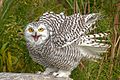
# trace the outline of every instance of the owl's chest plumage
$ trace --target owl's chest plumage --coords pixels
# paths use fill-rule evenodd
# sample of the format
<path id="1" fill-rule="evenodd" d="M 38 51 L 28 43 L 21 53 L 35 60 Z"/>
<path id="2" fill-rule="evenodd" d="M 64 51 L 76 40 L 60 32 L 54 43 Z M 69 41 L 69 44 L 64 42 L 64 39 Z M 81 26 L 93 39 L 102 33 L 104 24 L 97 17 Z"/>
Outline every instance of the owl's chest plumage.
<path id="1" fill-rule="evenodd" d="M 38 63 L 44 65 L 46 67 L 55 67 L 61 69 L 69 70 L 73 70 L 75 66 L 76 67 L 79 63 L 79 62 L 82 57 L 82 54 L 81 56 L 80 52 L 76 46 L 75 48 L 75 44 L 62 48 L 57 48 L 53 46 L 51 42 L 49 42 L 43 45 L 34 46 L 30 46 L 30 44 L 28 44 L 29 53 L 33 60 Z"/>

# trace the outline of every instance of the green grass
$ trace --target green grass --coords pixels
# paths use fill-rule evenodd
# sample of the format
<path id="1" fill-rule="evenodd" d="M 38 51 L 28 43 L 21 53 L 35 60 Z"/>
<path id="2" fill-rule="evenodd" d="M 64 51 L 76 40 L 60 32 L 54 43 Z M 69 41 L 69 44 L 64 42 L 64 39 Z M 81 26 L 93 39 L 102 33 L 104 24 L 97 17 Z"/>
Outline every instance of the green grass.
<path id="1" fill-rule="evenodd" d="M 32 60 L 29 55 L 25 42 L 24 35 L 22 35 L 24 31 L 25 26 L 30 22 L 37 20 L 44 12 L 49 11 L 53 11 L 56 13 L 65 12 L 66 15 L 70 15 L 74 13 L 74 1 L 72 0 L 4 0 L 3 6 L 0 9 L 0 72 L 28 72 L 33 73 L 39 71 L 44 71 L 44 67 L 40 65 L 32 61 Z M 118 2 L 118 0 L 77 0 L 78 4 L 78 11 L 82 14 L 97 12 L 100 12 L 104 16 L 102 20 L 97 23 L 97 27 L 99 27 L 94 31 L 97 32 L 110 32 L 109 42 L 112 46 L 108 53 L 104 54 L 102 60 L 98 60 L 98 62 L 88 61 L 89 60 L 84 61 L 83 59 L 82 63 L 85 67 L 78 66 L 72 73 L 71 77 L 75 80 L 117 80 L 120 76 L 120 57 L 119 59 L 120 53 L 120 39 L 118 42 L 116 48 L 114 45 L 114 41 L 116 44 L 116 38 L 117 40 L 120 35 L 120 25 L 117 26 L 113 24 L 118 22 L 116 21 L 120 19 L 115 18 L 115 16 L 118 12 L 118 16 L 120 16 L 120 11 L 117 12 L 117 6 L 115 6 Z M 91 1 L 89 2 L 91 3 L 86 6 L 87 1 Z M 117 35 L 115 33 L 116 31 Z"/>

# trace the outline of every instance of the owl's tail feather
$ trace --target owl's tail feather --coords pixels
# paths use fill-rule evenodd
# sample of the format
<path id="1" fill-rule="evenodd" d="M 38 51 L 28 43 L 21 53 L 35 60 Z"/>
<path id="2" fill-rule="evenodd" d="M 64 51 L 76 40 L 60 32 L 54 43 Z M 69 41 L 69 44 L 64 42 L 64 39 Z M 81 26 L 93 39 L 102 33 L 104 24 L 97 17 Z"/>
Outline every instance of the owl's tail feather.
<path id="1" fill-rule="evenodd" d="M 87 58 L 101 58 L 100 55 L 102 53 L 108 52 L 107 51 L 107 49 L 111 46 L 106 43 L 108 41 L 106 40 L 100 40 L 95 38 L 101 38 L 106 37 L 109 35 L 107 33 L 101 34 L 103 33 L 98 33 L 100 34 L 96 34 L 85 36 L 85 37 L 83 41 L 80 45 L 80 49 L 82 53 L 83 56 Z"/>

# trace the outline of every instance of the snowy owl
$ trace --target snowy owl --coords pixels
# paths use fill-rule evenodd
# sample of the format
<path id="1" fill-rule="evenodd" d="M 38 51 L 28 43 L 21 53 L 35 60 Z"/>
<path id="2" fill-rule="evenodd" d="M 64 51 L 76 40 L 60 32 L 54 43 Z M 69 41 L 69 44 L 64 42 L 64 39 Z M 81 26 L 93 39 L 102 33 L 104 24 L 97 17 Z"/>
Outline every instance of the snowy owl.
<path id="1" fill-rule="evenodd" d="M 102 53 L 106 51 L 109 46 L 110 45 L 103 43 L 100 39 L 99 41 L 99 37 L 102 38 L 108 36 L 108 34 L 106 33 L 90 34 L 91 31 L 95 29 L 94 28 L 93 26 L 100 17 L 100 14 L 98 13 L 94 13 L 86 15 L 80 15 L 79 13 L 68 16 L 64 15 L 64 13 L 56 14 L 52 12 L 45 12 L 39 19 L 39 21 L 29 23 L 26 27 L 25 30 L 25 36 L 28 50 L 30 55 L 34 61 L 44 66 L 45 66 L 46 70 L 41 74 L 47 75 L 51 74 L 56 77 L 69 77 L 69 74 L 70 76 L 72 70 L 76 68 L 79 64 L 80 60 L 83 58 L 93 59 L 97 58 L 97 59 L 101 58 L 100 55 L 100 53 Z"/>

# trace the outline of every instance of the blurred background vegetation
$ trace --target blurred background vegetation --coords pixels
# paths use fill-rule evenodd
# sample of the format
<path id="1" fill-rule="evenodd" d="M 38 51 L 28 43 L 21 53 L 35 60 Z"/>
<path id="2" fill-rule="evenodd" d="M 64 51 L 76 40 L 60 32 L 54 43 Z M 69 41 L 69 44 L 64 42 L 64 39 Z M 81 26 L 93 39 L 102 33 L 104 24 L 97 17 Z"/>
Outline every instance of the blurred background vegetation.
<path id="1" fill-rule="evenodd" d="M 97 23 L 97 27 L 99 27 L 93 32 L 110 32 L 110 35 L 108 39 L 110 44 L 112 45 L 110 49 L 109 48 L 108 53 L 104 54 L 102 59 L 96 62 L 90 61 L 81 61 L 79 66 L 73 71 L 71 77 L 75 80 L 115 80 L 120 79 L 120 1 L 118 0 L 0 0 L 0 72 L 21 72 L 26 73 L 24 72 L 34 73 L 38 71 L 44 71 L 44 67 L 40 65 L 32 61 L 32 60 L 29 56 L 28 50 L 27 50 L 23 33 L 24 33 L 24 29 L 26 25 L 30 22 L 37 20 L 44 12 L 49 11 L 53 11 L 56 13 L 64 12 L 66 15 L 70 15 L 74 13 L 79 12 L 82 14 L 86 14 L 90 13 L 97 12 L 101 13 L 103 15 L 103 19 L 101 20 Z"/>

